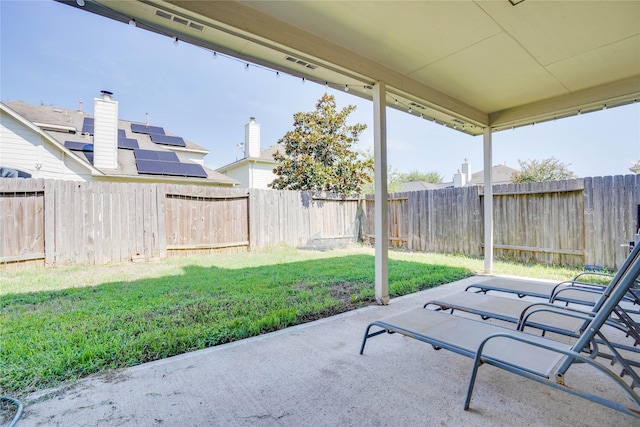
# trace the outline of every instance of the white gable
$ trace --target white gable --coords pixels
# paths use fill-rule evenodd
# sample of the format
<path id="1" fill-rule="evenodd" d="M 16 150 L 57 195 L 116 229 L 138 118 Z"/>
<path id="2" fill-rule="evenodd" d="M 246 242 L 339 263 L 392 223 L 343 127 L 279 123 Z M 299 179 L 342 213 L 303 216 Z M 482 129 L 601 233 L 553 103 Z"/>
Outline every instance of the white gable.
<path id="1" fill-rule="evenodd" d="M 50 142 L 39 133 L 25 125 L 2 110 L 0 117 L 0 166 L 17 169 L 31 174 L 33 178 L 58 179 L 87 181 L 91 176 L 90 171 L 69 157 L 73 154 L 68 154 Z"/>

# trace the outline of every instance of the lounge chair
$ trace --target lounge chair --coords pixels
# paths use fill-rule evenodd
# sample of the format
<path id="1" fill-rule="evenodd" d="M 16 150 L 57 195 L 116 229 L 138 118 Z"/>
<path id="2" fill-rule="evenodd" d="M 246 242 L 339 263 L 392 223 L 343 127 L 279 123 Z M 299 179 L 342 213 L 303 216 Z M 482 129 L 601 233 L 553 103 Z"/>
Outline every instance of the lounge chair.
<path id="1" fill-rule="evenodd" d="M 502 277 L 492 277 L 484 281 L 468 285 L 465 290 L 485 294 L 490 291 L 514 294 L 521 298 L 525 296 L 544 299 L 552 302 L 556 301 L 589 306 L 597 302 L 606 286 L 588 283 L 581 280 L 585 274 L 595 274 L 591 272 L 584 272 L 570 280 L 557 283 L 534 280 L 518 279 Z M 622 300 L 632 304 L 640 304 L 640 292 L 636 288 L 637 282 Z M 611 278 L 615 277 L 606 275 Z"/>
<path id="2" fill-rule="evenodd" d="M 541 330 L 543 336 L 548 332 L 575 338 L 579 338 L 587 323 L 586 318 L 592 318 L 595 312 L 564 307 L 546 303 L 534 303 L 517 299 L 482 294 L 471 292 L 458 292 L 426 302 L 423 307 L 435 306 L 439 310 L 459 311 L 480 316 L 483 320 L 494 319 L 515 324 L 517 330 L 524 330 L 530 328 Z M 621 319 L 617 314 L 605 324 L 620 331 L 633 339 L 631 343 L 612 341 L 612 345 L 619 349 L 640 353 L 640 348 L 635 346 L 640 345 L 640 327 L 631 317 L 625 316 Z M 600 353 L 602 357 L 612 358 L 613 356 L 607 353 Z M 639 362 L 632 361 L 633 366 L 640 366 Z M 617 308 L 615 312 L 621 312 Z"/>
<path id="3" fill-rule="evenodd" d="M 368 339 L 386 333 L 398 333 L 432 345 L 436 349 L 445 349 L 474 359 L 464 405 L 465 411 L 469 406 L 479 367 L 485 363 L 604 405 L 640 419 L 640 396 L 632 389 L 640 384 L 640 378 L 628 362 L 609 341 L 601 330 L 640 275 L 640 245 L 633 252 L 607 288 L 600 304 L 591 316 L 582 317 L 588 324 L 573 345 L 486 322 L 457 316 L 441 311 L 427 310 L 421 307 L 370 323 L 366 328 L 360 350 L 362 355 Z M 568 370 L 574 363 L 583 363 L 603 374 L 622 389 L 631 400 L 632 406 L 617 402 L 605 396 L 601 396 L 589 391 L 581 391 L 565 385 L 565 377 Z M 596 338 L 605 344 L 616 362 L 623 368 L 619 376 L 594 358 L 581 354 Z M 631 379 L 630 385 L 623 380 L 623 375 Z"/>

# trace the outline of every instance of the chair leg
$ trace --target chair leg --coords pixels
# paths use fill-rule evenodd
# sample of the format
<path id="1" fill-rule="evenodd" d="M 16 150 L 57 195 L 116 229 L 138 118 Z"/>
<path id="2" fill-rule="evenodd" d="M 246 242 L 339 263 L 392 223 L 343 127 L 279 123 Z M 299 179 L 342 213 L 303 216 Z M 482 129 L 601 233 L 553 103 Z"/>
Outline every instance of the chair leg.
<path id="1" fill-rule="evenodd" d="M 477 375 L 477 372 L 481 364 L 483 363 L 480 352 L 478 352 L 475 356 L 472 370 L 470 378 L 467 392 L 464 405 L 464 410 L 469 410 L 470 402 Z"/>

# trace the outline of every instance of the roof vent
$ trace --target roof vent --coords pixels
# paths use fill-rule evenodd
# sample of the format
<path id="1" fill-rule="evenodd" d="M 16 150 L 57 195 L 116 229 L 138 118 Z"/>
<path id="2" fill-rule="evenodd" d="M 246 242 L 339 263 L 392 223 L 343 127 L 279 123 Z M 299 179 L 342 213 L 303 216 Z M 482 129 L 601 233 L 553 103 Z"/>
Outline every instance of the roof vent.
<path id="1" fill-rule="evenodd" d="M 285 58 L 287 61 L 295 63 L 303 67 L 314 70 L 319 67 L 318 66 L 310 63 L 291 56 L 286 56 Z"/>
<path id="2" fill-rule="evenodd" d="M 156 10 L 155 15 L 163 18 L 168 19 L 170 20 L 172 17 L 172 15 L 163 11 L 159 10 Z"/>
<path id="3" fill-rule="evenodd" d="M 173 19 L 173 21 L 183 25 L 188 25 L 189 21 L 183 18 L 176 16 L 174 16 Z"/>
<path id="4" fill-rule="evenodd" d="M 194 22 L 184 17 L 176 15 L 173 15 L 167 12 L 157 9 L 156 8 L 155 15 L 157 16 L 191 28 L 201 32 L 204 31 L 204 26 L 200 24 Z"/>

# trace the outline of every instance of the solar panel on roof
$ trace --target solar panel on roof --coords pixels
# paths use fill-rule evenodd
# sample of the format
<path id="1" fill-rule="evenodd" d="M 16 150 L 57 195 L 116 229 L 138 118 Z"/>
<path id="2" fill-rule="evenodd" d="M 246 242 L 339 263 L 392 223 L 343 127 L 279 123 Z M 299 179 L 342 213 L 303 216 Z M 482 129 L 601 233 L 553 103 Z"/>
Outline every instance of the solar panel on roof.
<path id="1" fill-rule="evenodd" d="M 179 176 L 186 176 L 183 171 L 183 164 L 174 162 L 159 162 L 162 163 L 162 166 L 164 174 L 168 175 Z"/>
<path id="2" fill-rule="evenodd" d="M 173 152 L 155 151 L 157 155 L 158 160 L 166 162 L 180 162 L 179 157 L 178 159 L 177 154 Z"/>
<path id="3" fill-rule="evenodd" d="M 137 159 L 158 160 L 157 155 L 155 151 L 149 150 L 139 149 L 135 149 L 134 151 L 134 155 L 136 159 Z"/>
<path id="4" fill-rule="evenodd" d="M 119 138 L 118 141 L 118 148 L 127 149 L 138 149 L 139 147 L 137 140 L 129 138 Z"/>
<path id="5" fill-rule="evenodd" d="M 206 179 L 207 175 L 202 166 L 195 164 L 182 163 L 166 162 L 159 162 L 162 163 L 163 170 L 165 175 L 179 176 L 190 177 L 202 177 Z"/>
<path id="6" fill-rule="evenodd" d="M 201 165 L 189 163 L 181 163 L 176 153 L 167 151 L 159 151 L 139 149 L 134 149 L 134 154 L 138 173 L 145 174 L 175 176 L 208 178 L 208 176 L 204 169 Z"/>
<path id="7" fill-rule="evenodd" d="M 192 164 L 182 163 L 185 173 L 186 171 L 186 176 L 191 177 L 198 177 L 207 178 L 208 176 L 206 172 L 202 166 L 197 164 Z"/>
<path id="8" fill-rule="evenodd" d="M 151 138 L 152 142 L 159 144 L 177 146 L 183 147 L 187 145 L 186 144 L 182 137 L 165 135 L 151 134 Z"/>
<path id="9" fill-rule="evenodd" d="M 167 162 L 179 162 L 179 160 L 176 153 L 172 152 L 162 151 L 147 150 L 141 149 L 134 149 L 134 155 L 136 159 L 157 160 L 155 161 L 161 160 Z"/>
<path id="10" fill-rule="evenodd" d="M 164 135 L 165 133 L 163 128 L 161 127 L 153 126 L 149 126 L 145 124 L 141 124 L 131 123 L 131 128 L 132 132 L 139 133 L 147 134 Z"/>
<path id="11" fill-rule="evenodd" d="M 94 133 L 94 118 L 88 117 L 84 117 L 82 131 L 82 133 L 87 133 L 93 135 Z"/>
<path id="12" fill-rule="evenodd" d="M 136 158 L 136 166 L 139 173 L 144 174 L 163 175 L 163 169 L 161 163 L 155 160 L 150 160 L 140 159 Z"/>
<path id="13" fill-rule="evenodd" d="M 134 149 L 139 148 L 139 146 L 137 140 L 132 138 L 127 138 L 125 129 L 118 129 L 118 148 L 127 149 Z"/>
<path id="14" fill-rule="evenodd" d="M 136 158 L 136 166 L 140 174 L 164 175 L 171 176 L 196 177 L 203 178 L 207 178 L 207 175 L 204 169 L 201 165 L 176 162 L 167 162 L 163 161 L 142 159 Z"/>
<path id="15" fill-rule="evenodd" d="M 64 145 L 71 150 L 88 152 L 92 152 L 93 150 L 93 144 L 88 143 L 84 142 L 70 141 L 65 141 Z"/>

